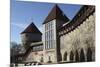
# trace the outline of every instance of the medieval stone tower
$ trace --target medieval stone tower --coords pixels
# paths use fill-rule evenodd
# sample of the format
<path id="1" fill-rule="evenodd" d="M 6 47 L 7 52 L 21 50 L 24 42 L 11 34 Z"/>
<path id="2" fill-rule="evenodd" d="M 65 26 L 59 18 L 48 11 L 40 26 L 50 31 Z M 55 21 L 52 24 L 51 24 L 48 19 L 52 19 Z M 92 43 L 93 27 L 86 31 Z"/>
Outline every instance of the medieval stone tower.
<path id="1" fill-rule="evenodd" d="M 26 50 L 30 45 L 30 44 L 34 42 L 38 42 L 41 41 L 42 37 L 42 34 L 38 29 L 33 22 L 21 33 L 22 43 L 24 46 Z"/>
<path id="2" fill-rule="evenodd" d="M 51 11 L 46 18 L 43 23 L 43 37 L 42 34 L 34 24 L 32 22 L 21 34 L 22 38 L 22 42 L 26 49 L 26 51 L 25 56 L 27 53 L 27 57 L 26 58 L 28 62 L 33 61 L 39 62 L 44 63 L 42 64 L 53 63 L 60 63 L 65 62 L 63 63 L 76 62 L 83 62 L 88 61 L 86 62 L 95 61 L 95 6 L 89 5 L 83 5 L 73 18 L 70 21 L 63 12 L 58 6 L 59 5 L 55 5 L 52 9 Z M 28 50 L 30 47 L 30 51 Z M 42 62 L 41 61 L 42 58 Z"/>
<path id="3" fill-rule="evenodd" d="M 57 62 L 61 60 L 60 51 L 60 45 L 59 41 L 60 43 L 58 34 L 57 30 L 59 30 L 62 26 L 63 24 L 68 22 L 69 20 L 58 6 L 59 5 L 55 5 L 51 11 L 48 15 L 44 22 L 43 23 L 44 30 L 43 34 L 43 38 L 44 50 L 44 62 L 49 62 L 47 63 L 52 62 L 54 63 Z"/>

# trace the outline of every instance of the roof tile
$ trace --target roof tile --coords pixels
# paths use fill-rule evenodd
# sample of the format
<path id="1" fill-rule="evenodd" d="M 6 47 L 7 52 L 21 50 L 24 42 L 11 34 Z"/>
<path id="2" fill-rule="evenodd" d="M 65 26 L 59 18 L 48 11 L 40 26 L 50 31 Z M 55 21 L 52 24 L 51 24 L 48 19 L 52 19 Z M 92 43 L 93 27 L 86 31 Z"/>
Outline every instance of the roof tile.
<path id="1" fill-rule="evenodd" d="M 26 33 L 38 33 L 42 34 L 37 27 L 36 27 L 34 23 L 33 22 L 22 32 L 21 33 L 21 34 Z"/>
<path id="2" fill-rule="evenodd" d="M 54 19 L 57 19 L 67 22 L 69 21 L 69 17 L 68 19 L 66 16 L 58 6 L 59 5 L 55 5 L 52 9 L 50 13 L 49 13 L 47 17 L 43 23 L 44 24 Z"/>

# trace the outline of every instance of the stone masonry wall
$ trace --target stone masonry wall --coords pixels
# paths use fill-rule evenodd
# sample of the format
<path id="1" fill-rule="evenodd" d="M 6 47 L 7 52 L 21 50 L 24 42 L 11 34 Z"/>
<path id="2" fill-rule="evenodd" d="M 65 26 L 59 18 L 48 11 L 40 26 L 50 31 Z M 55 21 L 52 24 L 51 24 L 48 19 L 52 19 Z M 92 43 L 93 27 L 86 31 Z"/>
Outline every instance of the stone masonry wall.
<path id="1" fill-rule="evenodd" d="M 80 57 L 80 53 L 82 49 L 85 55 L 85 61 L 87 61 L 86 57 L 87 59 L 87 54 L 88 48 L 90 48 L 92 52 L 92 60 L 95 60 L 95 13 L 94 13 L 88 17 L 84 22 L 82 22 L 84 23 L 79 26 L 77 27 L 79 28 L 77 28 L 73 31 L 60 37 L 60 41 L 61 51 L 62 57 L 62 61 L 70 61 L 70 55 L 71 51 L 72 51 L 74 55 L 72 56 L 74 57 L 73 61 L 75 61 L 75 55 L 76 49 L 79 54 Z M 68 57 L 66 58 L 68 59 L 64 60 L 64 56 Z M 63 54 L 68 53 L 65 55 Z"/>

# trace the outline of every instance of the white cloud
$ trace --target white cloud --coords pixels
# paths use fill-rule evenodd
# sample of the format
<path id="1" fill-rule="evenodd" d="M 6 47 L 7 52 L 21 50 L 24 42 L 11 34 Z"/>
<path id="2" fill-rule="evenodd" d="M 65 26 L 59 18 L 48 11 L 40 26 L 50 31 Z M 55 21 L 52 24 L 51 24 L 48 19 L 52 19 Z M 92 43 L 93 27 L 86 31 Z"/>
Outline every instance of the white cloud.
<path id="1" fill-rule="evenodd" d="M 24 29 L 30 24 L 27 23 L 12 23 L 10 24 L 19 28 Z M 43 27 L 41 25 L 37 26 L 36 24 L 36 27 L 41 31 L 39 32 L 43 33 Z"/>
<path id="2" fill-rule="evenodd" d="M 43 32 L 43 27 L 41 26 L 37 28 L 39 29 L 42 34 Z"/>
<path id="3" fill-rule="evenodd" d="M 28 24 L 23 23 L 25 24 L 21 23 L 11 23 L 11 25 L 24 29 L 25 29 Z"/>

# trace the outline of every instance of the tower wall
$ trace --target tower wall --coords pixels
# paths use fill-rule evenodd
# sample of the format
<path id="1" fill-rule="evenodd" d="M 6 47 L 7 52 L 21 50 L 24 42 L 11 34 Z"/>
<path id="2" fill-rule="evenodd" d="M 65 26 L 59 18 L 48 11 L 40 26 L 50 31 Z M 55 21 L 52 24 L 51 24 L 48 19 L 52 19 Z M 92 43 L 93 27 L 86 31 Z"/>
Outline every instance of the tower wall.
<path id="1" fill-rule="evenodd" d="M 41 34 L 35 33 L 25 33 L 21 35 L 22 38 L 22 42 L 36 42 L 41 41 Z"/>
<path id="2" fill-rule="evenodd" d="M 46 39 L 46 31 L 43 32 L 43 44 L 44 44 L 44 61 L 45 61 L 45 63 L 49 61 L 49 57 L 51 61 L 54 63 L 57 63 L 60 57 L 59 57 L 59 53 L 60 53 L 60 43 L 59 43 L 59 40 L 58 40 L 59 38 L 58 38 L 59 36 L 58 36 L 58 32 L 56 31 L 61 28 L 61 27 L 65 22 L 57 19 L 55 19 L 47 23 L 51 23 L 52 22 L 53 23 L 53 32 L 51 36 L 53 37 L 54 39 L 53 39 L 53 44 L 51 44 L 53 46 L 53 48 L 47 48 L 46 46 L 47 46 L 46 41 L 48 40 Z M 45 24 L 43 26 L 45 31 L 46 26 Z M 48 45 L 49 47 L 50 45 Z M 47 48 L 47 49 L 46 48 Z"/>
<path id="3" fill-rule="evenodd" d="M 41 41 L 42 37 L 41 34 L 35 33 L 25 33 L 21 35 L 23 45 L 26 46 L 25 49 L 27 47 L 28 48 L 32 42 L 37 42 Z"/>
<path id="4" fill-rule="evenodd" d="M 52 44 L 48 44 L 46 43 L 47 39 L 46 32 L 46 25 L 44 23 L 43 28 L 44 26 L 43 38 L 44 42 L 43 40 L 44 48 L 44 62 L 47 63 L 50 61 L 54 63 L 54 61 L 55 63 L 57 58 L 56 57 L 56 50 L 55 52 L 56 46 L 56 27 L 55 23 L 56 25 L 56 20 L 53 20 L 47 23 L 51 23 L 52 21 L 53 27 L 52 26 L 53 30 L 51 36 L 52 36 L 51 39 L 52 37 L 54 38 L 50 40 L 52 40 Z M 52 48 L 49 47 L 52 46 Z M 50 42 L 50 41 L 49 40 L 49 42 Z"/>

